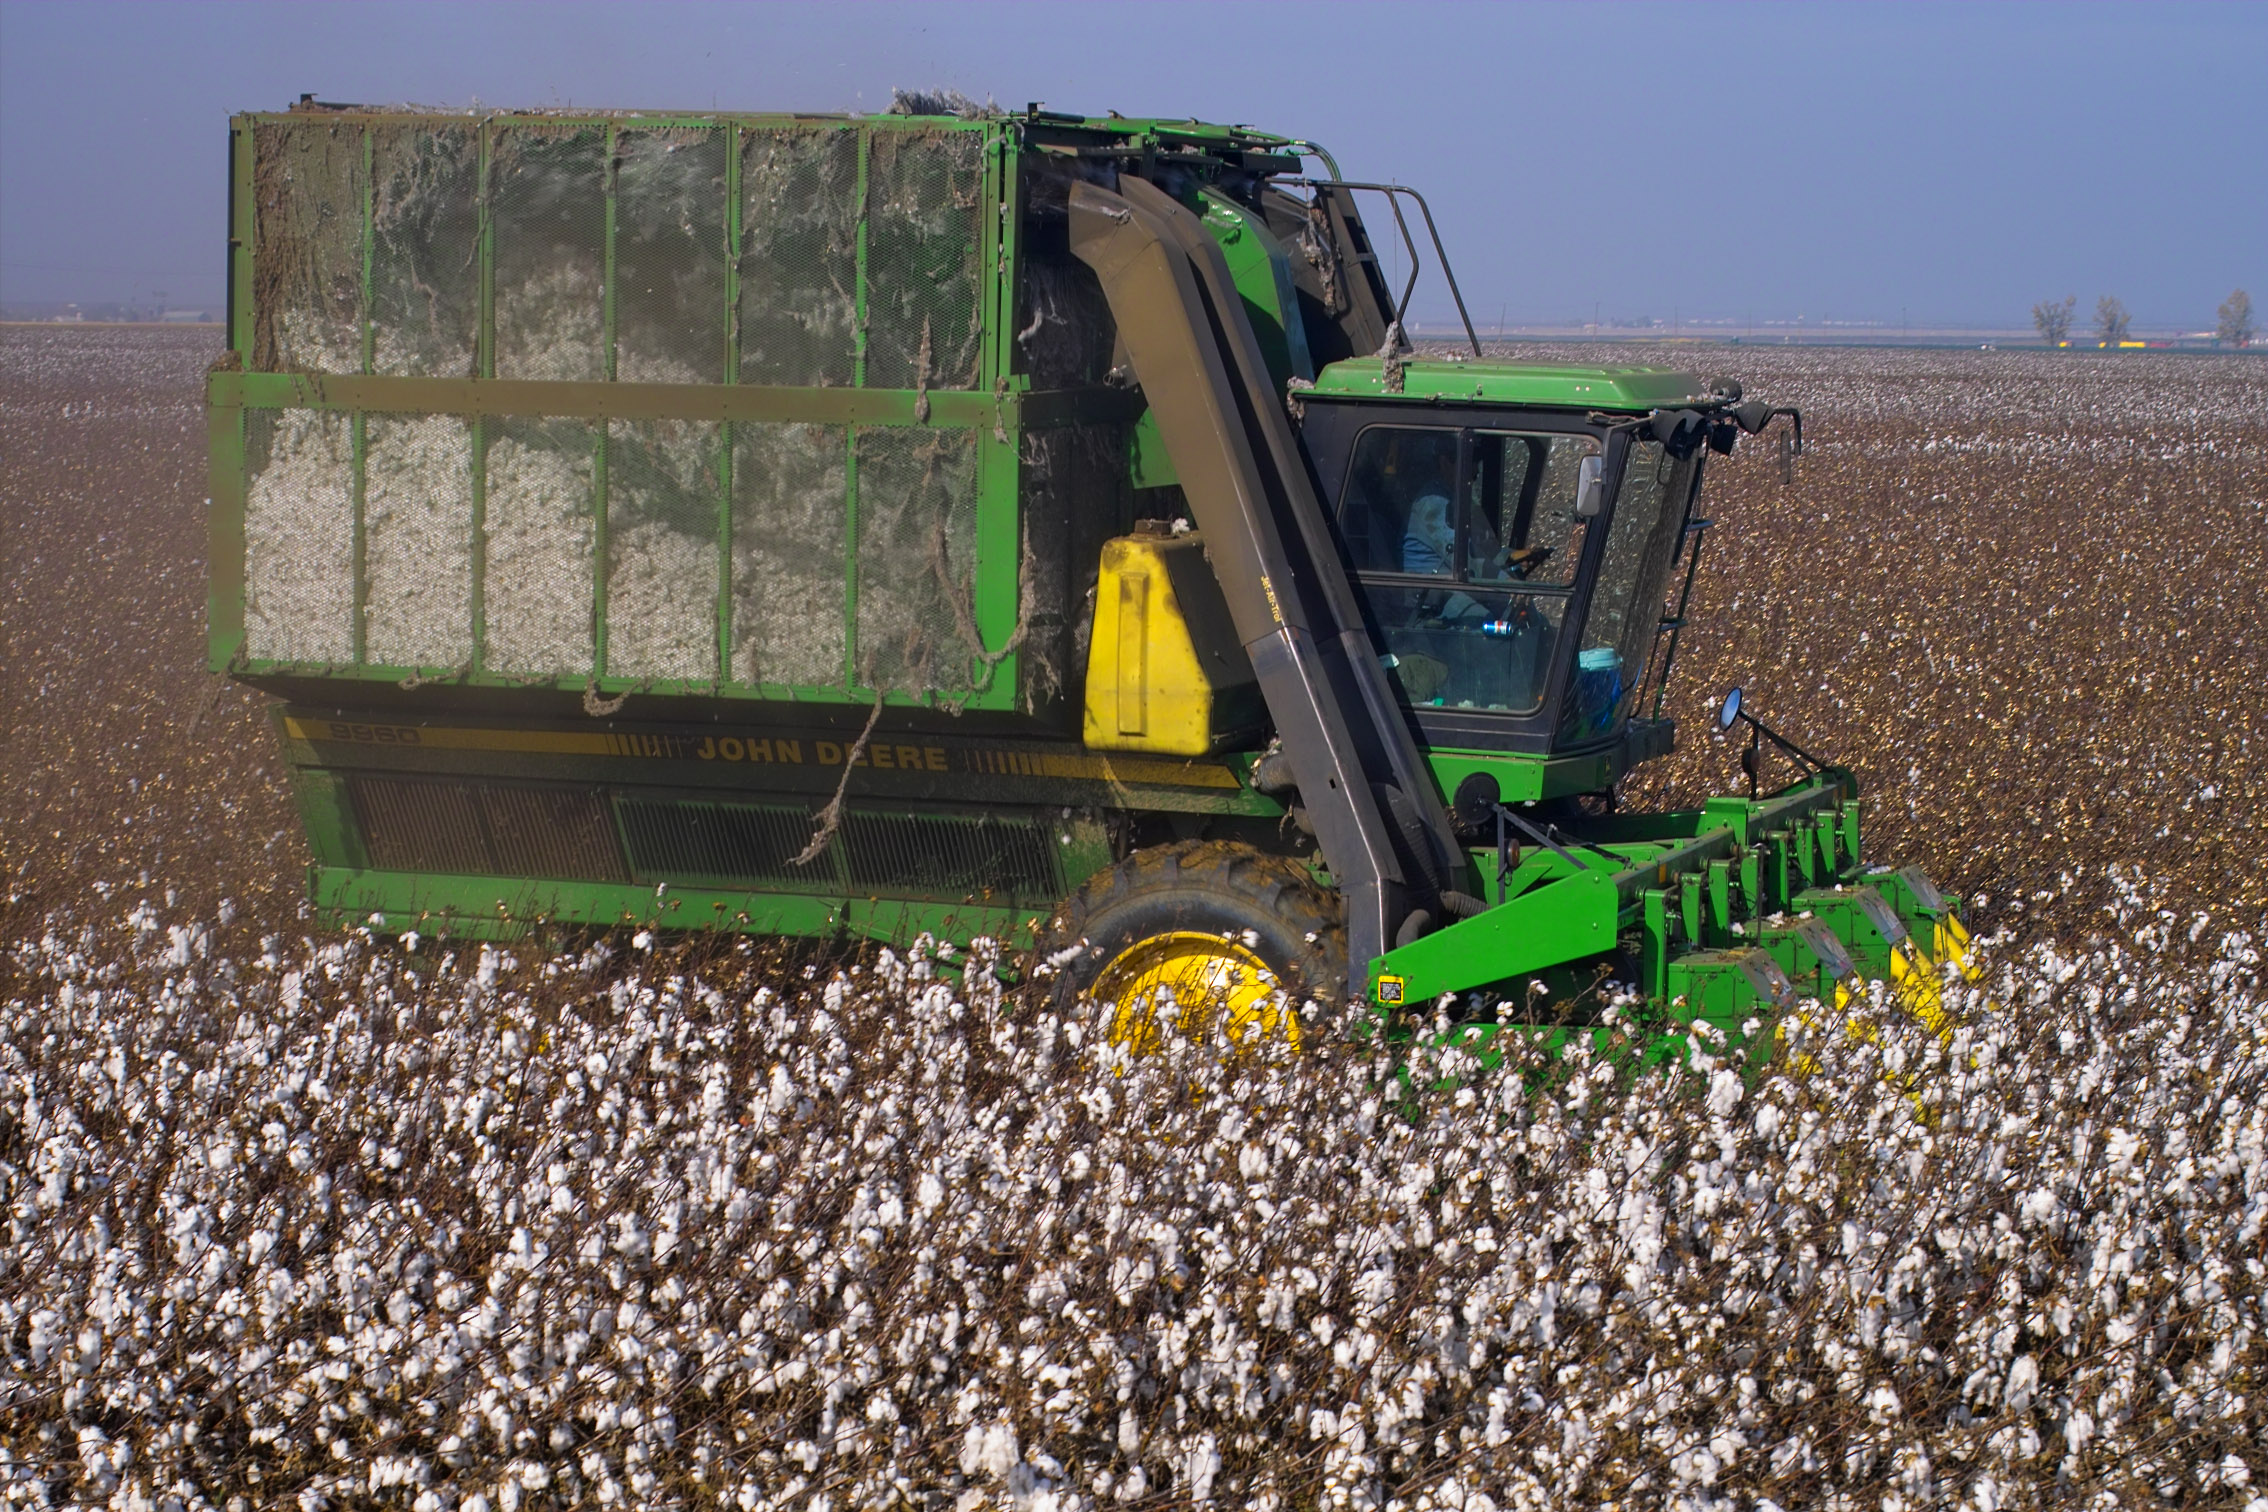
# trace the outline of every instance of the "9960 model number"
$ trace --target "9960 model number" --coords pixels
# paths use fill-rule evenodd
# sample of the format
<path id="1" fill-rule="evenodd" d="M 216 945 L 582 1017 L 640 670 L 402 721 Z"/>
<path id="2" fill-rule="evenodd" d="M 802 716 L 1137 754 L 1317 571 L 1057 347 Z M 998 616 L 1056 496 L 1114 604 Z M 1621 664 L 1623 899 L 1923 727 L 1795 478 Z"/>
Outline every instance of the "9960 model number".
<path id="1" fill-rule="evenodd" d="M 414 727 L 326 722 L 317 727 L 321 732 L 318 738 L 352 743 L 391 745 L 418 745 L 422 743 L 421 731 Z"/>

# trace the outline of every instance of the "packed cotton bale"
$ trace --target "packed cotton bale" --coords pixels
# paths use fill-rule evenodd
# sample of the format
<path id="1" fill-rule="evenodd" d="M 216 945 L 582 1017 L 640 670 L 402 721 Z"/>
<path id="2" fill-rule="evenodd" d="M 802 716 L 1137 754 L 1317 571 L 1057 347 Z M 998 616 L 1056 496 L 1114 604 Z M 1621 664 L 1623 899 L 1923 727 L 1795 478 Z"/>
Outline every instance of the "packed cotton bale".
<path id="1" fill-rule="evenodd" d="M 706 680 L 718 674 L 716 617 L 721 559 L 718 538 L 721 474 L 721 429 L 711 422 L 615 422 L 610 428 L 608 491 L 607 671 L 612 676 Z"/>
<path id="2" fill-rule="evenodd" d="M 859 680 L 873 687 L 917 696 L 964 691 L 972 685 L 975 659 L 986 650 L 974 620 L 976 451 L 973 432 L 907 428 L 875 428 L 859 432 L 857 547 L 856 663 Z"/>
<path id="3" fill-rule="evenodd" d="M 486 454 L 485 563 L 486 663 L 490 670 L 519 675 L 571 675 L 589 672 L 594 662 L 594 428 L 571 420 L 506 422 L 489 441 Z"/>
<path id="4" fill-rule="evenodd" d="M 354 593 L 354 521 L 352 426 L 348 416 L 330 410 L 256 411 L 248 420 L 252 452 L 245 504 L 245 650 L 253 658 L 290 662 L 345 662 L 353 659 Z"/>
<path id="5" fill-rule="evenodd" d="M 746 423 L 734 427 L 733 512 L 732 678 L 742 683 L 840 685 L 845 679 L 846 633 L 845 510 L 848 443 L 844 428 L 814 425 Z"/>
<path id="6" fill-rule="evenodd" d="M 473 519 L 471 433 L 467 422 L 455 416 L 371 417 L 366 421 L 364 496 L 366 582 L 365 658 L 382 666 L 455 667 L 469 664 L 472 654 Z"/>

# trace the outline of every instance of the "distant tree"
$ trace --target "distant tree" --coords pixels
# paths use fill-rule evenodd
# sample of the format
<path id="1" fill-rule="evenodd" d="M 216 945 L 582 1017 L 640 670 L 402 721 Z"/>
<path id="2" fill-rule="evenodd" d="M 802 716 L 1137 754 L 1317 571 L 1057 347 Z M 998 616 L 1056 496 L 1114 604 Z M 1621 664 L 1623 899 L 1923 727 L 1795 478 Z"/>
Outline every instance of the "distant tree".
<path id="1" fill-rule="evenodd" d="M 2248 346 L 2254 334 L 2252 301 L 2246 291 L 2237 288 L 2218 308 L 2217 342 L 2241 348 Z"/>
<path id="2" fill-rule="evenodd" d="M 2103 344 L 2114 346 L 2128 339 L 2130 317 L 2122 302 L 2113 296 L 2105 295 L 2098 300 L 2095 318 Z"/>
<path id="3" fill-rule="evenodd" d="M 2067 338 L 2077 301 L 2075 294 L 2060 302 L 2048 301 L 2035 304 L 2032 309 L 2032 318 L 2043 340 L 2050 346 L 2060 346 Z"/>

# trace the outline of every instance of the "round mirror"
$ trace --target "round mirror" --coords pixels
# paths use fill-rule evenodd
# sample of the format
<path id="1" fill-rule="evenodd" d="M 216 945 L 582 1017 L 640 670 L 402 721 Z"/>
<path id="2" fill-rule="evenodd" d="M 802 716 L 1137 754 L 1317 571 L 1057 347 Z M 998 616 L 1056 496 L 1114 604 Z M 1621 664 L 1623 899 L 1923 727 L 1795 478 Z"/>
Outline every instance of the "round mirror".
<path id="1" fill-rule="evenodd" d="M 1477 832 L 1492 818 L 1502 796 L 1497 777 L 1485 771 L 1476 771 L 1466 776 L 1457 787 L 1452 802 L 1452 812 L 1459 827 L 1468 834 Z"/>
<path id="2" fill-rule="evenodd" d="M 1722 700 L 1717 716 L 1717 720 L 1720 730 L 1728 732 L 1740 716 L 1742 697 L 1741 689 L 1737 686 L 1728 690 Z"/>

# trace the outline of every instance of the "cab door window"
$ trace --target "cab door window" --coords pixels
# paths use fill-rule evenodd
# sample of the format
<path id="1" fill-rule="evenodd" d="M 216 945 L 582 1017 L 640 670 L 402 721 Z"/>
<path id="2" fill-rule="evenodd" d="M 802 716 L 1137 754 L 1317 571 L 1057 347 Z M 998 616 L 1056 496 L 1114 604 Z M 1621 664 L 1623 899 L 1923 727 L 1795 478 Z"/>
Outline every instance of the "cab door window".
<path id="1" fill-rule="evenodd" d="M 1581 551 L 1583 523 L 1573 512 L 1581 460 L 1599 449 L 1592 436 L 1384 426 L 1368 428 L 1357 440 L 1339 520 L 1359 588 L 1366 599 L 1388 668 L 1405 699 L 1416 705 L 1527 714 L 1540 709 Z"/>

